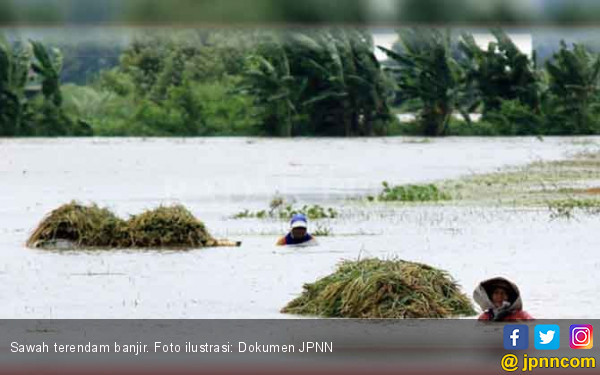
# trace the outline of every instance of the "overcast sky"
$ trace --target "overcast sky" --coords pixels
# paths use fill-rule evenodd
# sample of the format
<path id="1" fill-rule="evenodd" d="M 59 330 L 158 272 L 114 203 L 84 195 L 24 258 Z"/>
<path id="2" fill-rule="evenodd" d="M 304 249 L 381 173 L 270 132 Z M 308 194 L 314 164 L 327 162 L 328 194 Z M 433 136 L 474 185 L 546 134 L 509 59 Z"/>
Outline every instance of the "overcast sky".
<path id="1" fill-rule="evenodd" d="M 514 33 L 508 33 L 509 36 L 520 50 L 531 58 L 533 50 L 533 40 L 531 34 L 523 32 L 516 32 Z M 392 30 L 378 29 L 374 31 L 374 42 L 376 46 L 378 45 L 386 48 L 391 49 L 392 45 L 396 42 L 398 38 L 397 34 Z M 490 42 L 495 41 L 495 39 L 491 33 L 481 32 L 474 32 L 473 35 L 477 44 L 483 49 L 487 49 Z M 375 52 L 377 58 L 380 60 L 386 60 L 386 55 L 377 48 Z"/>

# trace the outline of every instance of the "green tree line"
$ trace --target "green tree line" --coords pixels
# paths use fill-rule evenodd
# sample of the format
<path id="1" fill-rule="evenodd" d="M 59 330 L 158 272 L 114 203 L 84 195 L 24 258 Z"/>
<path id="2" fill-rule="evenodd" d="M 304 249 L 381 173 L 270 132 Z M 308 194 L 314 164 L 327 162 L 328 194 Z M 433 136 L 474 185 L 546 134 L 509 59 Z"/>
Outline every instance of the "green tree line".
<path id="1" fill-rule="evenodd" d="M 387 68 L 395 77 L 398 97 L 404 100 L 405 108 L 414 109 L 418 114 L 418 121 L 404 127 L 403 132 L 411 134 L 423 134 L 432 136 L 449 135 L 575 135 L 598 134 L 600 130 L 598 107 L 599 102 L 600 55 L 591 52 L 579 43 L 568 46 L 562 41 L 558 51 L 542 67 L 536 65 L 535 51 L 532 58 L 521 52 L 503 30 L 497 28 L 491 31 L 495 39 L 486 49 L 479 48 L 472 35 L 464 33 L 458 38 L 453 38 L 451 32 L 434 29 L 410 29 L 399 31 L 399 42 L 391 50 L 380 47 L 389 57 L 392 62 Z M 483 119 L 476 124 L 470 119 L 472 113 L 480 113 Z M 453 120 L 452 114 L 461 113 L 463 121 Z"/>
<path id="2" fill-rule="evenodd" d="M 38 42 L 33 41 L 26 43 L 9 43 L 5 38 L 0 38 L 0 136 L 65 136 L 92 135 L 92 128 L 82 120 L 75 121 L 63 110 L 63 96 L 60 85 L 60 73 L 63 61 L 62 56 L 58 50 L 48 48 Z"/>
<path id="3" fill-rule="evenodd" d="M 34 41 L 10 42 L 0 39 L 0 136 L 216 136 L 251 135 L 289 137 L 296 136 L 377 136 L 403 134 L 436 136 L 451 135 L 550 135 L 595 134 L 600 132 L 598 117 L 600 58 L 582 45 L 561 43 L 559 50 L 542 67 L 522 52 L 501 29 L 492 30 L 495 40 L 486 48 L 480 48 L 471 34 L 456 35 L 449 30 L 416 28 L 399 30 L 397 43 L 391 49 L 375 46 L 371 35 L 366 29 L 332 27 L 311 30 L 305 29 L 279 31 L 257 30 L 180 30 L 168 33 L 150 32 L 136 37 L 117 59 L 99 60 L 90 58 L 83 64 L 71 61 L 76 53 L 66 47 L 61 51 Z M 401 124 L 395 115 L 401 112 L 417 113 L 416 121 Z M 388 60 L 380 63 L 375 56 L 376 47 L 388 55 Z M 61 84 L 61 78 L 83 76 L 85 80 L 71 79 L 77 83 Z M 480 122 L 471 120 L 472 113 L 482 114 Z"/>

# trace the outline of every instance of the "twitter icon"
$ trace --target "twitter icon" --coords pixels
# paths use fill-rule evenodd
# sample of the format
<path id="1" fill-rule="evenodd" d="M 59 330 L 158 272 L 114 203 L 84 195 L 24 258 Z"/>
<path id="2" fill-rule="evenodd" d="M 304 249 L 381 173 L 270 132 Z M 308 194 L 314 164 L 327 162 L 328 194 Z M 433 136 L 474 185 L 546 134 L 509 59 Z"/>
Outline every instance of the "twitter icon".
<path id="1" fill-rule="evenodd" d="M 559 349 L 560 345 L 560 327 L 557 325 L 537 325 L 535 328 L 535 348 L 539 350 L 555 350 Z"/>

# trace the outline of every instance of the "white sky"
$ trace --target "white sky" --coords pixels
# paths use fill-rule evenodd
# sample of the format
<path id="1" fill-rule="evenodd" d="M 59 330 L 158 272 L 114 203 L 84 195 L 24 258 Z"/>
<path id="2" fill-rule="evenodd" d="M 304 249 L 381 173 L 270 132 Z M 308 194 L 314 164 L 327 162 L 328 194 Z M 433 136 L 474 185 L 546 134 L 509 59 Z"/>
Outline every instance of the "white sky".
<path id="1" fill-rule="evenodd" d="M 532 57 L 533 45 L 533 39 L 531 34 L 509 34 L 508 35 L 513 41 L 522 53 L 524 53 L 530 58 Z M 473 34 L 475 40 L 479 47 L 483 49 L 487 49 L 490 42 L 496 41 L 492 34 L 486 33 L 481 34 Z"/>
<path id="2" fill-rule="evenodd" d="M 533 39 L 531 34 L 519 33 L 509 33 L 508 35 L 520 50 L 531 58 L 533 49 Z M 385 32 L 378 32 L 374 34 L 374 41 L 376 46 L 379 45 L 389 49 L 391 48 L 393 44 L 397 39 L 397 34 L 394 32 L 383 33 Z M 483 49 L 487 49 L 489 43 L 496 40 L 491 33 L 478 33 L 473 35 L 477 44 Z M 381 61 L 386 59 L 386 55 L 377 48 L 375 52 L 377 58 Z"/>

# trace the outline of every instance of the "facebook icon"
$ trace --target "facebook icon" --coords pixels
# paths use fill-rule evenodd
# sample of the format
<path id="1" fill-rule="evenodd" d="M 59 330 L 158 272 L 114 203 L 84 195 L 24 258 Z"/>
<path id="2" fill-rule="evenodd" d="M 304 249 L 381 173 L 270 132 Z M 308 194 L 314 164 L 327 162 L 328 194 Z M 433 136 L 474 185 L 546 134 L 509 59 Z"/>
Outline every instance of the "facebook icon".
<path id="1" fill-rule="evenodd" d="M 506 325 L 504 327 L 503 336 L 504 348 L 508 350 L 523 350 L 528 349 L 529 343 L 529 327 L 526 325 Z"/>

